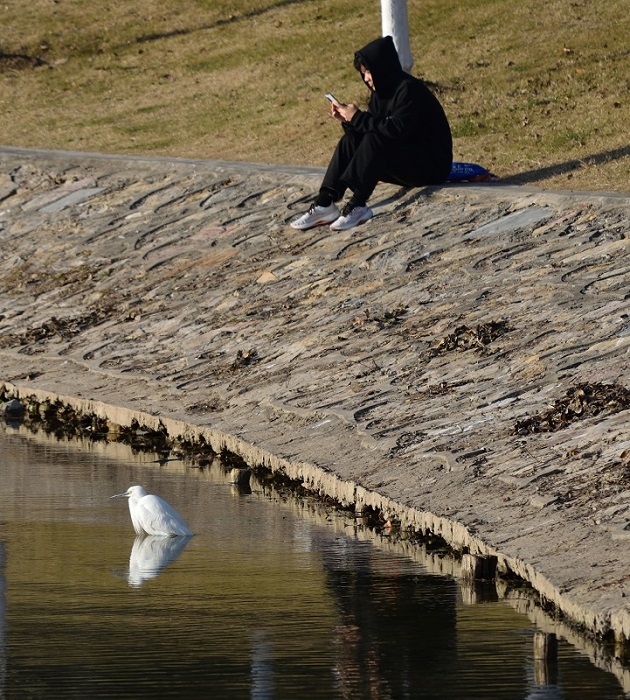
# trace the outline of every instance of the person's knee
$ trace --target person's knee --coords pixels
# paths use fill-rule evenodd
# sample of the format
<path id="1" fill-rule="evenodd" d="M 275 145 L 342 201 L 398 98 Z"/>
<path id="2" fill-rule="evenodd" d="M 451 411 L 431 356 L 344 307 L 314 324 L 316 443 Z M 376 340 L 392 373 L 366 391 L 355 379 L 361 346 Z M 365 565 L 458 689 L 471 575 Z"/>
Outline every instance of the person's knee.
<path id="1" fill-rule="evenodd" d="M 389 142 L 379 133 L 375 131 L 365 133 L 361 141 L 361 146 L 365 148 L 369 148 L 380 151 L 389 152 L 392 150 L 393 145 L 390 140 Z"/>
<path id="2" fill-rule="evenodd" d="M 363 141 L 364 137 L 363 135 L 360 135 L 350 131 L 345 133 L 341 138 L 338 143 L 338 149 L 341 149 L 345 151 L 355 152 L 359 147 Z"/>

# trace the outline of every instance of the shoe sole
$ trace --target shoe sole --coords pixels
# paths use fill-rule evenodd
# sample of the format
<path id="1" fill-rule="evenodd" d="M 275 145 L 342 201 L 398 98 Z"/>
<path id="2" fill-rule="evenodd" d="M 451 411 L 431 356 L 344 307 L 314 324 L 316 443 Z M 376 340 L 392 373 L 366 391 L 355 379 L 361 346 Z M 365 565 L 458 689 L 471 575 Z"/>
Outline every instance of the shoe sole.
<path id="1" fill-rule="evenodd" d="M 327 225 L 331 224 L 339 218 L 339 215 L 335 216 L 337 217 L 319 221 L 315 223 L 310 224 L 307 226 L 296 226 L 292 223 L 288 224 L 295 230 L 307 230 L 318 227 L 318 226 Z"/>
<path id="2" fill-rule="evenodd" d="M 296 230 L 309 230 L 316 227 L 320 226 L 327 225 L 335 221 L 336 219 L 326 221 L 322 221 L 305 226 L 294 226 L 293 224 L 289 224 L 292 229 Z"/>
<path id="3" fill-rule="evenodd" d="M 334 221 L 330 228 L 333 231 L 338 231 L 349 230 L 365 223 L 373 218 L 373 213 L 371 211 L 370 215 L 354 224 L 350 226 L 345 226 L 337 228 L 334 227 Z"/>

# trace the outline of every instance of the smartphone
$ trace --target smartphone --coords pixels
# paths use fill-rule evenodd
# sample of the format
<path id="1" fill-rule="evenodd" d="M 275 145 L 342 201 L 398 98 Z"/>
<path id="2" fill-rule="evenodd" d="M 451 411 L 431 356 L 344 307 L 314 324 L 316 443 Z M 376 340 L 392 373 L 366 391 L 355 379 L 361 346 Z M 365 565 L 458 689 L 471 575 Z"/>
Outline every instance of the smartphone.
<path id="1" fill-rule="evenodd" d="M 341 105 L 343 103 L 341 103 L 330 93 L 326 93 L 325 96 L 330 102 L 337 105 Z"/>

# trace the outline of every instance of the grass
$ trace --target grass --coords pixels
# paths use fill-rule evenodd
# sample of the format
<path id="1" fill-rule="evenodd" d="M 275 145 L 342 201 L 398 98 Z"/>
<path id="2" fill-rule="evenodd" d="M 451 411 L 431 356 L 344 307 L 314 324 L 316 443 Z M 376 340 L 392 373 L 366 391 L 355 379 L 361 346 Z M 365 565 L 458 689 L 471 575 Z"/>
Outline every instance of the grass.
<path id="1" fill-rule="evenodd" d="M 0 143 L 18 146 L 324 166 L 339 135 L 339 127 L 329 116 L 323 93 L 329 90 L 349 101 L 364 103 L 368 96 L 351 64 L 354 50 L 380 34 L 380 4 L 349 0 L 140 0 L 88 2 L 82 0 L 4 0 L 0 12 L 3 34 L 0 59 L 0 99 L 5 106 Z M 483 0 L 407 0 L 414 71 L 432 85 L 447 111 L 455 138 L 455 159 L 479 162 L 507 180 L 551 188 L 629 191 L 630 149 L 627 136 L 630 117 L 627 37 L 630 32 L 628 0 Z"/>

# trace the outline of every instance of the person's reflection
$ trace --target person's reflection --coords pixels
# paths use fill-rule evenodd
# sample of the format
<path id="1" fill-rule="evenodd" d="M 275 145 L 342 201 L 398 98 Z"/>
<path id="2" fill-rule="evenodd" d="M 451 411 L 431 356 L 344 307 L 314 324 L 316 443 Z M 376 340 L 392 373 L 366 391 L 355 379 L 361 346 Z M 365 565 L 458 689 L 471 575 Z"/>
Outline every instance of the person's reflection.
<path id="1" fill-rule="evenodd" d="M 135 539 L 130 555 L 128 579 L 129 585 L 133 587 L 142 586 L 146 581 L 157 577 L 163 568 L 174 562 L 180 555 L 187 545 L 191 538 L 187 537 L 140 536 Z"/>

